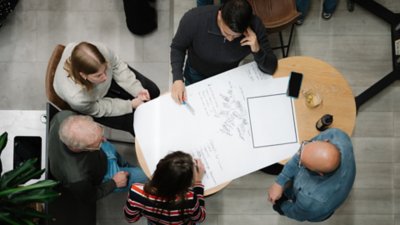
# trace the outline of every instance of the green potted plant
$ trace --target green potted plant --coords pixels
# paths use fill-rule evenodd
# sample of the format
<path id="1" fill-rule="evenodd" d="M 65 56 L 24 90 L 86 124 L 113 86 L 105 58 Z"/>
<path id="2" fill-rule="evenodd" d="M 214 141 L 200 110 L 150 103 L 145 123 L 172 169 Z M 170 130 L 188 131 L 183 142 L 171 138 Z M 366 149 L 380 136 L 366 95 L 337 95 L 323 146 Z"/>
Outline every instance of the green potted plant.
<path id="1" fill-rule="evenodd" d="M 34 159 L 29 159 L 22 163 L 16 168 L 3 174 L 2 173 L 2 165 L 0 159 L 0 224 L 21 225 L 34 225 L 41 219 L 49 219 L 50 216 L 34 207 L 31 205 L 38 204 L 43 204 L 56 198 L 60 195 L 58 192 L 52 189 L 59 183 L 52 180 L 42 180 L 32 184 L 24 185 L 27 182 L 33 178 L 42 175 L 45 171 L 45 169 L 37 169 L 34 165 L 37 160 L 36 158 Z M 0 155 L 7 143 L 8 134 L 5 131 L 0 137 Z"/>

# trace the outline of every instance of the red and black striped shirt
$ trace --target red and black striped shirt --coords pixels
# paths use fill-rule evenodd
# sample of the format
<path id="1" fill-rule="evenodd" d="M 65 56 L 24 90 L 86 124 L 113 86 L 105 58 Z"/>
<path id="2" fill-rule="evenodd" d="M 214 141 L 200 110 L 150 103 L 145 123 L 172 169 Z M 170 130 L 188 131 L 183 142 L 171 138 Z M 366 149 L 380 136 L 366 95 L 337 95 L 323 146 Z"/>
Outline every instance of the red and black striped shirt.
<path id="1" fill-rule="evenodd" d="M 158 225 L 190 225 L 204 221 L 206 214 L 204 200 L 204 187 L 201 183 L 196 183 L 189 192 L 187 192 L 183 203 L 178 205 L 172 204 L 168 204 L 166 200 L 160 197 L 148 193 L 143 190 L 143 184 L 135 183 L 131 187 L 124 211 L 127 221 L 131 223 L 138 221 L 142 216 L 146 217 L 151 224 Z"/>

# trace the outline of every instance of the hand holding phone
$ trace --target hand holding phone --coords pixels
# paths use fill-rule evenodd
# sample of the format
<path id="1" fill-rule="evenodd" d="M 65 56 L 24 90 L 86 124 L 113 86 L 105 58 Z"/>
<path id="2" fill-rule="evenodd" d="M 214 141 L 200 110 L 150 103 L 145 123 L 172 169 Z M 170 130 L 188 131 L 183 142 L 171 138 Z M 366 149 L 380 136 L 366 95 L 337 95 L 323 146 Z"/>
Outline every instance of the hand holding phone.
<path id="1" fill-rule="evenodd" d="M 289 81 L 287 92 L 287 94 L 288 96 L 298 98 L 301 86 L 303 75 L 303 74 L 296 72 L 292 71 L 290 76 Z"/>

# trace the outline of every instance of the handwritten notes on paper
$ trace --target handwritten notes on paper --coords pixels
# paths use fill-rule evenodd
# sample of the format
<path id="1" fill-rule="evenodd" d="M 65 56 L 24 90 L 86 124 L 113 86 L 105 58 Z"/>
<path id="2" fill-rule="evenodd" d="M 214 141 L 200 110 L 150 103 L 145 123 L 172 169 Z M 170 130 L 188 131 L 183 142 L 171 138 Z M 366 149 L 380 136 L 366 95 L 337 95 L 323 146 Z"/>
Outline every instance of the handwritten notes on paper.
<path id="1" fill-rule="evenodd" d="M 203 180 L 206 189 L 211 188 L 292 156 L 298 148 L 293 103 L 286 95 L 282 95 L 278 98 L 259 98 L 262 97 L 285 93 L 288 80 L 287 78 L 275 78 L 260 71 L 255 63 L 250 63 L 186 87 L 188 97 L 187 101 L 197 114 L 191 114 L 188 110 L 172 101 L 169 93 L 163 95 L 158 98 L 141 105 L 135 112 L 135 130 L 137 139 L 149 168 L 153 172 L 159 160 L 171 151 L 180 150 L 187 152 L 202 160 L 206 168 L 206 174 Z M 284 120 L 288 126 L 281 126 Z M 256 102 L 257 98 L 264 99 Z"/>

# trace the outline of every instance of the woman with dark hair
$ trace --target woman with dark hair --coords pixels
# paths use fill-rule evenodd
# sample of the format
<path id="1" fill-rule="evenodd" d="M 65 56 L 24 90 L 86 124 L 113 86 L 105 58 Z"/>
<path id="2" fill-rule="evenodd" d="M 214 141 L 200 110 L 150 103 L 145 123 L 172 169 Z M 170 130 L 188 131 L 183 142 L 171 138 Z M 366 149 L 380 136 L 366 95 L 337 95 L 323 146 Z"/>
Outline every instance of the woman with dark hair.
<path id="1" fill-rule="evenodd" d="M 149 224 L 159 225 L 160 224 L 189 225 L 204 221 L 206 214 L 204 203 L 204 187 L 202 184 L 202 180 L 205 170 L 203 163 L 198 159 L 193 160 L 192 156 L 181 151 L 177 151 L 169 154 L 159 161 L 155 171 L 151 180 L 144 184 L 137 183 L 132 185 L 129 194 L 124 211 L 127 221 L 131 223 L 138 221 L 143 216 L 147 218 Z"/>
<path id="2" fill-rule="evenodd" d="M 86 42 L 79 43 L 71 43 L 66 46 L 60 61 L 64 63 L 63 66 L 59 66 L 56 71 L 53 85 L 56 92 L 63 100 L 69 104 L 72 109 L 80 113 L 94 117 L 95 121 L 112 128 L 128 131 L 134 136 L 133 123 L 133 114 L 136 108 L 145 101 L 158 97 L 160 93 L 159 88 L 153 82 L 137 71 L 129 67 L 126 63 L 122 61 L 110 50 L 100 43 L 93 44 Z"/>

